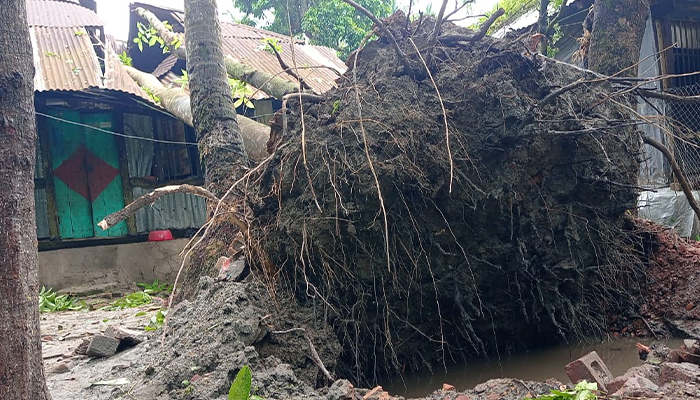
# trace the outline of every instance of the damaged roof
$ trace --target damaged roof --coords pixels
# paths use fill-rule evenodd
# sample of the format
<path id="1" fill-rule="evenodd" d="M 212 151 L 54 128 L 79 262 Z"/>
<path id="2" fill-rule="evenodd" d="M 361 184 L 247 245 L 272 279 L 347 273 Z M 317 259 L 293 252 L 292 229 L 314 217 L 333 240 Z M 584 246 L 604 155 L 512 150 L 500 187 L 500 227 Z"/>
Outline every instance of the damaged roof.
<path id="1" fill-rule="evenodd" d="M 26 5 L 34 56 L 34 61 L 36 72 L 34 80 L 35 91 L 80 91 L 95 88 L 122 92 L 132 94 L 152 102 L 151 98 L 129 77 L 111 46 L 104 43 L 103 23 L 94 11 L 71 2 L 61 1 L 46 1 L 28 0 Z"/>
<path id="2" fill-rule="evenodd" d="M 221 20 L 222 46 L 225 54 L 252 68 L 272 74 L 296 84 L 296 79 L 283 71 L 275 55 L 271 52 L 264 50 L 263 38 L 275 38 L 282 49 L 280 56 L 289 67 L 299 66 L 299 74 L 315 92 L 322 93 L 336 86 L 335 81 L 346 69 L 345 63 L 337 57 L 335 50 L 325 47 L 304 44 L 302 40 L 294 39 L 289 36 L 241 24 Z M 154 64 L 146 60 L 140 68 L 145 68 L 161 79 L 171 71 L 178 75 L 181 71 L 174 66 L 177 60 L 167 55 L 162 55 L 160 49 L 151 51 L 146 50 L 132 54 L 135 63 L 139 62 L 138 58 L 157 58 Z M 141 7 L 152 12 L 160 19 L 171 23 L 175 32 L 180 33 L 184 32 L 184 11 L 141 3 L 134 3 L 130 5 L 131 10 Z M 130 27 L 130 41 L 136 36 L 136 21 L 147 23 L 132 11 Z M 290 43 L 294 42 L 293 51 Z"/>

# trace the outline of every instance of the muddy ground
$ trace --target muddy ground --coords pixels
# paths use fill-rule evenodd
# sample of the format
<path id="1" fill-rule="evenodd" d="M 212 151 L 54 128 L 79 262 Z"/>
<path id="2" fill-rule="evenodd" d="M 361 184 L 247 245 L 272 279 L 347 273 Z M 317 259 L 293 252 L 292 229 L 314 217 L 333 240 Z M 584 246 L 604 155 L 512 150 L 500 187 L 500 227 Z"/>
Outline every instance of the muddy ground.
<path id="1" fill-rule="evenodd" d="M 163 343 L 162 330 L 148 333 L 143 330 L 153 314 L 163 307 L 163 301 L 156 298 L 153 304 L 117 311 L 66 312 L 42 314 L 42 340 L 49 387 L 55 400 L 94 399 L 226 399 L 227 388 L 241 366 L 250 365 L 253 371 L 253 385 L 256 393 L 268 399 L 342 399 L 344 395 L 354 394 L 355 398 L 390 399 L 391 395 L 376 389 L 355 389 L 346 381 L 328 381 L 311 358 L 310 346 L 302 334 L 289 329 L 304 328 L 310 333 L 316 350 L 327 368 L 334 374 L 335 361 L 340 353 L 338 341 L 323 323 L 319 310 L 300 307 L 290 298 L 279 298 L 277 304 L 267 301 L 270 293 L 250 275 L 244 282 L 218 282 L 203 277 L 197 299 L 183 302 L 171 311 L 168 332 Z M 696 327 L 697 318 L 688 304 L 698 302 L 698 280 L 693 278 L 700 270 L 700 243 L 680 238 L 671 231 L 644 221 L 637 221 L 639 227 L 651 232 L 648 250 L 654 261 L 648 271 L 649 281 L 640 299 L 641 311 L 617 317 L 617 321 L 626 321 L 611 327 L 610 335 L 646 336 L 646 344 L 653 340 L 646 324 L 656 327 L 656 335 L 679 333 L 672 328 L 681 320 L 688 326 Z M 436 391 L 425 399 L 518 399 L 544 393 L 559 386 L 559 382 L 526 382 L 510 379 L 496 379 L 462 392 Z M 96 359 L 70 354 L 85 338 L 105 331 L 110 326 L 124 327 L 144 332 L 145 342 L 105 359 Z M 695 398 L 700 395 L 700 369 L 697 375 L 689 374 L 691 381 L 681 384 L 661 383 L 654 394 L 664 398 Z M 113 386 L 93 386 L 94 381 L 125 379 L 129 382 Z M 67 368 L 57 368 L 56 364 L 66 364 Z"/>

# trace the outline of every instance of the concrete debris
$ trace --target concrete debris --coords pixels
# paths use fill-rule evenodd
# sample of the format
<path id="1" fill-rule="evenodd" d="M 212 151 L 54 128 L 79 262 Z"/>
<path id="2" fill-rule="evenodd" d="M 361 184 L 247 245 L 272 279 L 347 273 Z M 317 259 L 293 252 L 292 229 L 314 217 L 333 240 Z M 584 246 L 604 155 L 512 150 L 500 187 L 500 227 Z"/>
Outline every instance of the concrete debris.
<path id="1" fill-rule="evenodd" d="M 598 384 L 598 388 L 603 391 L 608 391 L 606 384 L 613 380 L 613 376 L 608 368 L 597 353 L 594 351 L 566 365 L 565 370 L 567 375 L 571 380 L 572 382 L 576 383 L 582 380 L 586 380 L 590 382 L 595 382 Z"/>
<path id="2" fill-rule="evenodd" d="M 101 358 L 109 357 L 115 354 L 119 345 L 120 341 L 112 337 L 107 336 L 103 335 L 95 335 L 91 339 L 88 347 L 86 353 L 89 356 Z"/>
<path id="3" fill-rule="evenodd" d="M 700 380 L 700 366 L 689 363 L 677 363 L 670 362 L 661 364 L 660 377 L 660 383 L 663 384 L 674 382 L 691 382 Z"/>
<path id="4" fill-rule="evenodd" d="M 643 397 L 648 398 L 661 397 L 655 393 L 659 390 L 659 386 L 648 379 L 640 376 L 636 376 L 627 380 L 622 387 L 622 388 L 614 393 L 615 396 L 626 397 Z"/>
<path id="5" fill-rule="evenodd" d="M 329 389 L 327 396 L 327 400 L 350 400 L 354 399 L 355 395 L 355 389 L 353 385 L 349 381 L 344 379 L 341 379 L 334 382 Z"/>

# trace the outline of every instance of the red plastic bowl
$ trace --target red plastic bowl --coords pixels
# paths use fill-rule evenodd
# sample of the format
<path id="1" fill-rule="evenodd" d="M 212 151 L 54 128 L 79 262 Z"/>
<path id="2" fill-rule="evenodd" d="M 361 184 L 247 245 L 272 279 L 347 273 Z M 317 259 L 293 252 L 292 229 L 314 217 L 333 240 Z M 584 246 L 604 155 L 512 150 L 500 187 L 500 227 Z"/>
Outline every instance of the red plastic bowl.
<path id="1" fill-rule="evenodd" d="M 153 231 L 149 232 L 148 241 L 162 241 L 173 240 L 173 238 L 172 234 L 170 230 L 159 230 L 157 231 Z"/>

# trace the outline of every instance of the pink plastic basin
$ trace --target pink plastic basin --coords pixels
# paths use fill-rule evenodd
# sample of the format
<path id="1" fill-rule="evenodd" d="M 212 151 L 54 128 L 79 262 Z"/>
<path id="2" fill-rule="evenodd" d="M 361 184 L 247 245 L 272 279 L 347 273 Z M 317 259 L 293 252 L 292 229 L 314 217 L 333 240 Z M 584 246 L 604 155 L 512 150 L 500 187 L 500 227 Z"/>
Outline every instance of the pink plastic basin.
<path id="1" fill-rule="evenodd" d="M 157 231 L 153 231 L 149 232 L 148 241 L 162 241 L 173 240 L 173 238 L 172 234 L 170 230 L 159 230 Z"/>

